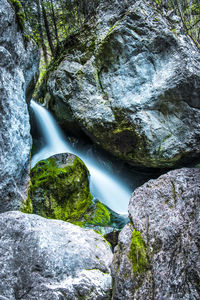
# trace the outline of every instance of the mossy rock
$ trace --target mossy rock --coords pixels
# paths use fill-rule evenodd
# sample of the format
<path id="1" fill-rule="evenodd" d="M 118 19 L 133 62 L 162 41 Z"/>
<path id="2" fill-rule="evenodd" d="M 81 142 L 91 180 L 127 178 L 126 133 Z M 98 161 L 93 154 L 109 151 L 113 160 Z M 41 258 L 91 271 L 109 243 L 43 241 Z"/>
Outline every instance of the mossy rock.
<path id="1" fill-rule="evenodd" d="M 33 213 L 48 218 L 64 220 L 86 228 L 91 228 L 97 231 L 103 235 L 114 230 L 123 228 L 127 222 L 127 218 L 119 215 L 97 200 L 92 201 L 92 196 L 89 189 L 89 182 L 88 178 L 89 172 L 83 162 L 76 156 L 72 154 L 65 153 L 52 156 L 50 158 L 40 161 L 36 165 L 30 172 L 31 182 L 28 197 L 21 208 L 21 211 L 27 213 Z"/>
<path id="2" fill-rule="evenodd" d="M 95 230 L 99 232 L 103 235 L 107 234 L 113 231 L 122 229 L 127 223 L 130 220 L 126 217 L 118 214 L 102 203 L 98 200 L 95 199 L 93 203 L 87 210 L 84 216 L 81 220 L 82 224 L 82 226 L 89 228 L 93 228 Z"/>
<path id="3" fill-rule="evenodd" d="M 33 209 L 32 210 L 33 213 L 49 218 L 58 219 L 66 221 L 73 222 L 80 219 L 83 215 L 88 207 L 92 204 L 92 195 L 90 194 L 88 177 L 89 173 L 85 165 L 79 158 L 74 155 L 65 153 L 67 154 L 57 154 L 45 160 L 40 161 L 31 171 L 31 183 L 29 193 L 29 199 L 31 200 Z"/>
<path id="4" fill-rule="evenodd" d="M 111 212 L 107 209 L 105 205 L 98 201 L 95 202 L 90 208 L 88 213 L 84 216 L 85 222 L 87 224 L 98 226 L 110 226 L 112 217 L 111 216 Z"/>
<path id="5" fill-rule="evenodd" d="M 149 265 L 146 249 L 146 246 L 144 241 L 139 231 L 133 230 L 132 235 L 132 237 L 130 247 L 129 258 L 132 264 L 132 266 L 133 272 L 137 274 L 142 273 L 147 270 L 147 269 Z"/>

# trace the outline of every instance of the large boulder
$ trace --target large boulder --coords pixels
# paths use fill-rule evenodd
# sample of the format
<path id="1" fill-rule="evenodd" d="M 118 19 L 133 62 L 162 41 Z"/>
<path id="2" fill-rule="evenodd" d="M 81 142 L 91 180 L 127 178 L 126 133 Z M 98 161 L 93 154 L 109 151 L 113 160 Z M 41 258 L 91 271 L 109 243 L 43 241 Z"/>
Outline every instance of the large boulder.
<path id="1" fill-rule="evenodd" d="M 148 1 L 117 1 L 112 0 L 102 2 L 98 10 L 96 19 L 85 27 L 81 32 L 65 42 L 62 58 L 57 58 L 54 65 L 46 75 L 45 82 L 39 96 L 45 97 L 45 101 L 56 116 L 61 125 L 69 129 L 74 127 L 77 123 L 90 137 L 95 142 L 111 153 L 133 165 L 149 167 L 171 167 L 180 162 L 197 157 L 200 152 L 200 132 L 199 128 L 200 118 L 200 56 L 197 47 L 189 37 L 182 34 L 182 29 L 176 22 L 177 18 L 164 17 L 152 7 Z"/>
<path id="2" fill-rule="evenodd" d="M 88 177 L 89 173 L 84 163 L 75 155 L 67 153 L 53 155 L 47 159 L 40 161 L 36 165 L 31 171 L 30 178 L 31 176 L 31 183 L 29 191 L 29 204 L 23 208 L 24 212 L 32 212 L 31 207 L 33 208 L 33 212 L 44 217 L 53 218 L 69 221 L 74 221 L 79 219 L 84 214 L 86 210 L 92 203 L 92 195 L 90 194 Z"/>
<path id="3" fill-rule="evenodd" d="M 131 222 L 123 229 L 119 236 L 119 243 L 115 250 L 112 270 L 114 281 L 113 299 L 172 300 L 190 299 L 192 300 L 200 298 L 200 219 L 199 215 L 200 203 L 200 169 L 196 168 L 190 169 L 186 169 L 175 170 L 163 175 L 156 180 L 151 180 L 139 188 L 135 190 L 130 201 L 129 208 L 129 217 Z"/>
<path id="4" fill-rule="evenodd" d="M 0 277 L 0 299 L 6 299 L 13 300 L 18 299 L 27 300 L 36 299 L 45 300 L 49 299 L 54 300 L 68 299 L 72 300 L 81 299 L 109 299 L 111 284 L 110 266 L 112 258 L 112 253 L 106 241 L 99 235 L 92 230 L 83 229 L 78 226 L 65 222 L 56 220 L 50 220 L 34 215 L 25 214 L 21 212 L 8 212 L 0 214 L 0 264 L 1 268 Z"/>
<path id="5" fill-rule="evenodd" d="M 0 7 L 0 121 L 0 142 L 1 146 L 0 157 L 0 212 L 16 209 L 20 209 L 22 203 L 27 197 L 27 189 L 29 182 L 29 168 L 31 141 L 30 133 L 29 116 L 26 103 L 25 98 L 31 97 L 31 93 L 36 79 L 39 62 L 39 53 L 37 48 L 32 42 L 28 42 L 24 37 L 17 21 L 14 8 L 7 0 L 1 0 Z"/>
<path id="6" fill-rule="evenodd" d="M 58 219 L 74 223 L 83 227 L 92 228 L 99 231 L 103 234 L 113 231 L 113 228 L 117 229 L 121 229 L 127 222 L 126 218 L 117 214 L 108 208 L 98 200 L 92 201 L 92 196 L 89 187 L 89 171 L 81 159 L 74 155 L 69 153 L 60 153 L 52 156 L 37 163 L 30 173 L 31 182 L 28 195 L 28 199 L 21 209 L 21 211 L 28 213 L 33 213 L 48 218 Z"/>

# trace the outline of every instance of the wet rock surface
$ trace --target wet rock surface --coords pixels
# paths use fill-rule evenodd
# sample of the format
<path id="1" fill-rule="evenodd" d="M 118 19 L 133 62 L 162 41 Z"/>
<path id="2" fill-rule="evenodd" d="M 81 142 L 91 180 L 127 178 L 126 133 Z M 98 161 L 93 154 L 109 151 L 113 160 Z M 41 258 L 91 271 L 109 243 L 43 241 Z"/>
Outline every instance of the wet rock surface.
<path id="1" fill-rule="evenodd" d="M 43 94 L 46 102 L 62 125 L 69 128 L 78 124 L 95 143 L 99 144 L 108 151 L 133 165 L 140 166 L 161 168 L 174 166 L 179 162 L 197 157 L 200 152 L 199 134 L 200 106 L 199 90 L 200 80 L 200 59 L 199 52 L 189 37 L 183 36 L 181 27 L 171 18 L 166 18 L 142 1 L 120 1 L 112 1 L 101 4 L 95 21 L 87 26 L 81 33 L 65 43 L 64 59 L 49 75 L 46 83 L 43 87 Z"/>
<path id="2" fill-rule="evenodd" d="M 39 62 L 39 53 L 37 47 L 31 42 L 25 42 L 22 33 L 19 29 L 17 23 L 14 8 L 5 0 L 1 0 L 0 9 L 0 120 L 0 142 L 1 146 L 0 151 L 0 212 L 15 209 L 20 209 L 22 202 L 26 200 L 29 181 L 28 175 L 29 171 L 30 152 L 31 144 L 29 117 L 25 98 L 28 100 L 31 96 L 36 79 Z"/>
<path id="3" fill-rule="evenodd" d="M 200 285 L 200 260 L 199 245 L 200 237 L 199 233 L 200 223 L 199 211 L 200 187 L 200 169 L 185 169 L 175 170 L 163 175 L 156 180 L 151 180 L 139 188 L 135 190 L 130 201 L 129 208 L 129 215 L 131 223 L 125 226 L 119 236 L 119 241 L 118 245 L 115 249 L 112 272 L 114 280 L 113 299 L 154 299 L 163 300 L 171 299 L 175 300 L 188 299 L 198 299 L 200 296 L 199 283 Z"/>
<path id="4" fill-rule="evenodd" d="M 91 230 L 84 229 L 66 222 L 55 220 L 50 220 L 34 215 L 30 215 L 19 212 L 8 212 L 0 215 L 0 263 L 1 267 L 0 278 L 0 298 L 12 300 L 19 299 L 27 300 L 34 299 L 39 299 L 43 300 L 50 299 L 69 299 L 73 300 L 78 299 L 109 299 L 111 286 L 110 265 L 112 258 L 112 253 L 107 243 L 102 237 Z"/>

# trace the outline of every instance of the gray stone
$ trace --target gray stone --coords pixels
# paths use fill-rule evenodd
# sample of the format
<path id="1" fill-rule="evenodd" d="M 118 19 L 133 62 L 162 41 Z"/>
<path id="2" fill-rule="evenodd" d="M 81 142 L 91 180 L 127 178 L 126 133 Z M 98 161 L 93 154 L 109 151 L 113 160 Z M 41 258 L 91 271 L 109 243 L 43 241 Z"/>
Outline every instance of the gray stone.
<path id="1" fill-rule="evenodd" d="M 29 117 L 25 99 L 30 98 L 36 80 L 39 62 L 39 53 L 37 47 L 31 42 L 25 42 L 21 32 L 18 29 L 14 10 L 6 0 L 1 0 L 0 9 L 0 121 L 0 208 L 0 212 L 15 209 L 19 209 L 22 203 L 26 199 L 27 193 L 27 188 L 29 181 L 28 172 L 29 174 L 29 166 L 31 142 L 30 132 Z"/>
<path id="2" fill-rule="evenodd" d="M 119 243 L 115 250 L 112 270 L 114 281 L 113 299 L 170 300 L 194 300 L 200 298 L 200 255 L 199 251 L 200 247 L 200 218 L 199 214 L 200 194 L 200 169 L 196 168 L 190 169 L 183 169 L 175 170 L 163 175 L 156 180 L 151 180 L 133 192 L 129 206 L 129 217 L 131 221 L 122 231 L 119 236 Z"/>
<path id="3" fill-rule="evenodd" d="M 92 230 L 84 229 L 69 223 L 61 221 L 47 219 L 34 215 L 30 215 L 19 212 L 7 212 L 0 215 L 0 264 L 1 268 L 0 277 L 0 295 L 3 299 L 16 300 L 14 299 L 31 300 L 39 299 L 42 300 L 52 299 L 50 300 L 65 299 L 71 300 L 80 299 L 109 299 L 111 284 L 110 266 L 112 258 L 112 253 L 106 241 L 99 235 Z"/>
<path id="4" fill-rule="evenodd" d="M 66 52 L 62 61 L 56 69 L 50 73 L 46 83 L 39 95 L 45 97 L 49 107 L 54 113 L 61 124 L 69 129 L 78 124 L 95 143 L 99 144 L 108 151 L 133 165 L 149 167 L 170 167 L 186 160 L 198 157 L 200 152 L 200 132 L 199 128 L 200 120 L 200 58 L 198 49 L 188 36 L 183 35 L 181 26 L 174 20 L 163 16 L 150 5 L 142 1 L 112 1 L 101 3 L 95 20 L 87 25 L 86 29 L 65 43 Z"/>

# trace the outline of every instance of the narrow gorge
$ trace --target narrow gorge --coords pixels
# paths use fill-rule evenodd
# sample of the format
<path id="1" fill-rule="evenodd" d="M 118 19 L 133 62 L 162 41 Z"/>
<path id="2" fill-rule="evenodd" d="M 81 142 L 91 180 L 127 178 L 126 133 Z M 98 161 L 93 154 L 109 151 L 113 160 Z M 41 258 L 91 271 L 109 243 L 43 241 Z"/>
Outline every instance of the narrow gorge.
<path id="1" fill-rule="evenodd" d="M 200 298 L 200 91 L 200 32 L 199 28 L 200 4 L 198 0 L 184 1 L 188 5 L 183 12 L 180 2 L 176 11 L 172 1 L 130 0 L 75 1 L 45 0 L 1 0 L 0 7 L 0 210 L 0 300 L 91 300 L 95 299 L 130 300 L 195 300 Z M 194 24 L 190 29 L 184 18 L 191 16 Z"/>

